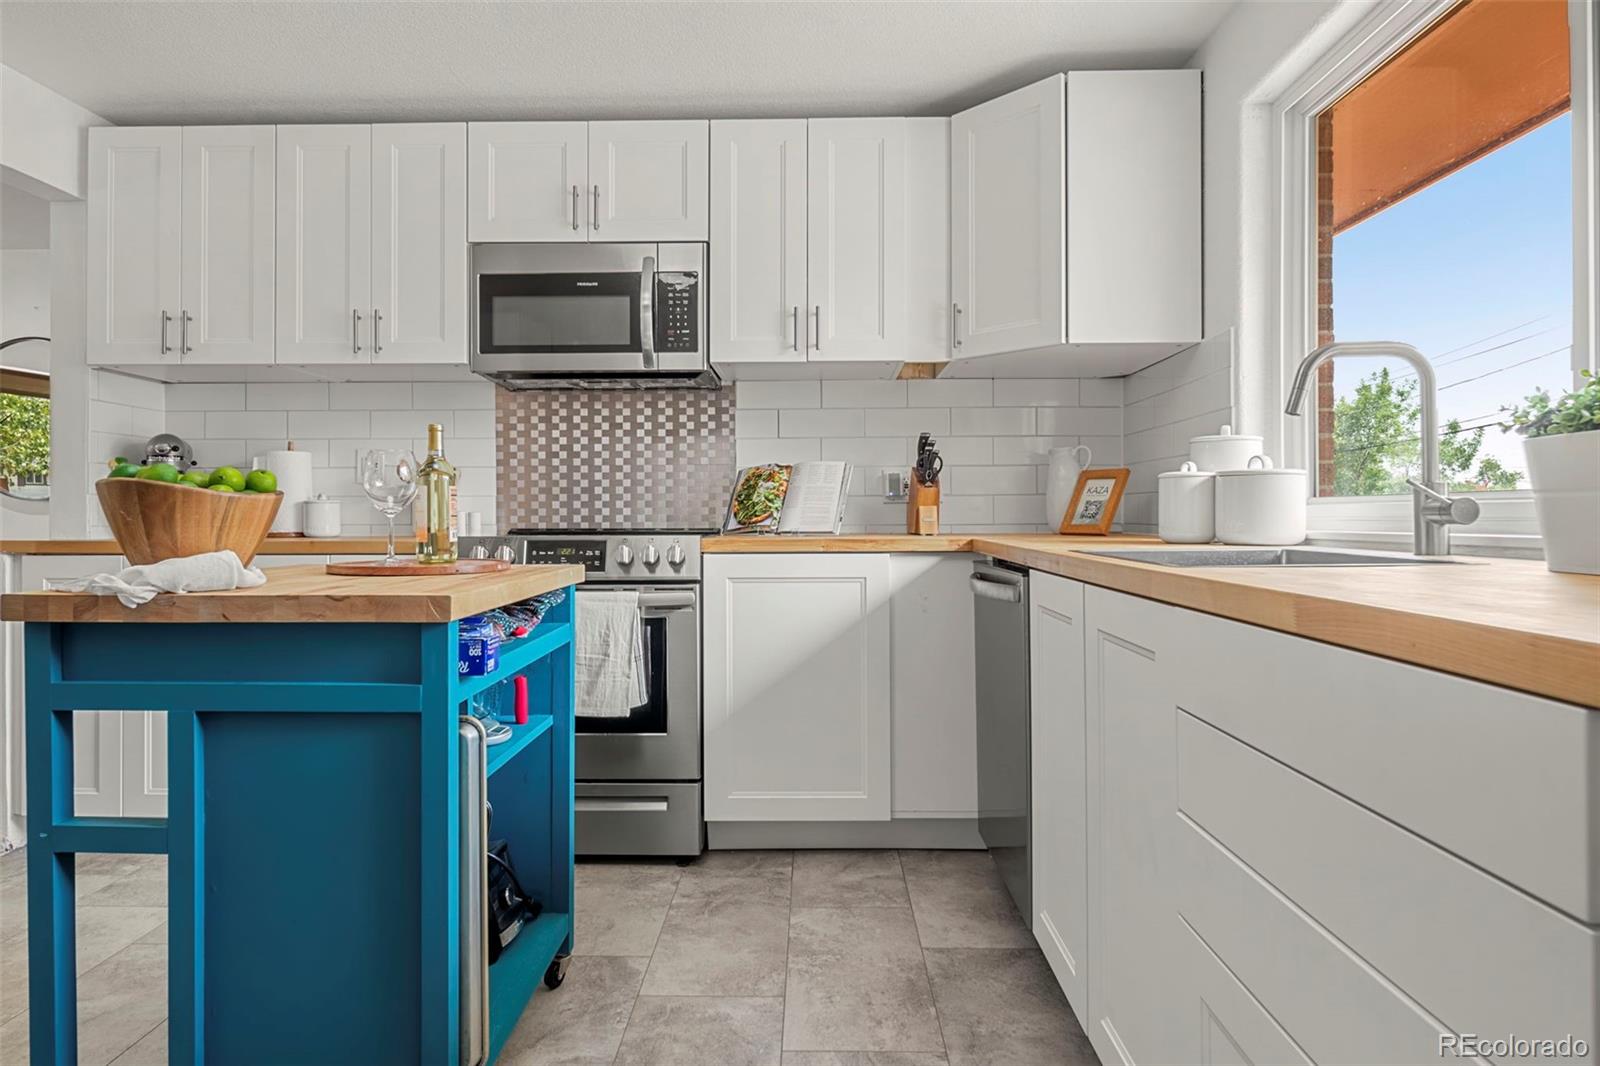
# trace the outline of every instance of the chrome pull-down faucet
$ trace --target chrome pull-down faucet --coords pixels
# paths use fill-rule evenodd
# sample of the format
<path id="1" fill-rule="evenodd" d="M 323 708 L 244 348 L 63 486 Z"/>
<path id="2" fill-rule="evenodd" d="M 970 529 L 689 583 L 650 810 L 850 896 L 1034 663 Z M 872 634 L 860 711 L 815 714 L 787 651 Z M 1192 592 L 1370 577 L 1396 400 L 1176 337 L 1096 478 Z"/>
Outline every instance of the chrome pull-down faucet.
<path id="1" fill-rule="evenodd" d="M 1296 417 L 1302 413 L 1306 393 L 1314 374 L 1323 363 L 1337 356 L 1394 356 L 1407 361 L 1415 370 L 1419 381 L 1420 407 L 1419 431 L 1422 479 L 1407 479 L 1413 498 L 1413 552 L 1421 557 L 1449 555 L 1449 526 L 1470 524 L 1478 518 L 1479 510 L 1477 502 L 1468 498 L 1451 497 L 1440 480 L 1439 437 L 1436 378 L 1431 364 L 1416 348 L 1400 342 L 1374 341 L 1370 342 L 1334 342 L 1315 348 L 1300 362 L 1288 394 L 1285 412 Z"/>

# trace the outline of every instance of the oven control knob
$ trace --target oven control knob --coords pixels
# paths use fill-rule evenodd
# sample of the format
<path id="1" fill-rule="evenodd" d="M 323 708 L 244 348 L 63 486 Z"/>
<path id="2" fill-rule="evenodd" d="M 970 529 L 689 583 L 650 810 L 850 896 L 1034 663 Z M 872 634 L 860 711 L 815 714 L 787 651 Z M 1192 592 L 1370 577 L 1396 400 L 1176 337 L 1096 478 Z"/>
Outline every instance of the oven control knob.
<path id="1" fill-rule="evenodd" d="M 489 551 L 486 545 L 479 544 L 474 546 L 469 553 L 470 558 L 481 560 L 489 558 Z"/>
<path id="2" fill-rule="evenodd" d="M 511 545 L 502 545 L 495 549 L 494 556 L 497 560 L 509 563 L 515 562 L 515 552 Z"/>
<path id="3" fill-rule="evenodd" d="M 660 559 L 660 554 L 653 540 L 647 542 L 643 555 L 643 561 L 646 567 L 653 570 L 659 565 Z"/>
<path id="4" fill-rule="evenodd" d="M 631 566 L 634 560 L 634 553 L 630 545 L 626 543 L 620 543 L 617 548 L 614 557 L 619 566 L 626 567 Z"/>
<path id="5" fill-rule="evenodd" d="M 674 541 L 672 545 L 668 549 L 666 557 L 668 564 L 674 569 L 681 569 L 684 565 L 686 561 L 686 554 L 680 542 Z"/>

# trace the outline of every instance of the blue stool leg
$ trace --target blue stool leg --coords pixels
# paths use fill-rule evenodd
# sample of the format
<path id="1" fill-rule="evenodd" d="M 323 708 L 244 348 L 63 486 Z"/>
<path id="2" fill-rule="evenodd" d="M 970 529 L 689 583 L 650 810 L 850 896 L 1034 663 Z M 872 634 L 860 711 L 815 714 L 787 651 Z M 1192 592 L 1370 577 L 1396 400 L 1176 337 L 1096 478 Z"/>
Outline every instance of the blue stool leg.
<path id="1" fill-rule="evenodd" d="M 76 1014 L 74 854 L 56 852 L 54 826 L 73 817 L 72 719 L 70 711 L 57 711 L 52 705 L 51 683 L 59 674 L 55 626 L 42 623 L 29 623 L 25 635 L 26 689 L 25 710 L 28 813 L 28 857 L 30 1057 L 34 1064 L 72 1064 L 77 1062 L 77 1019 Z"/>

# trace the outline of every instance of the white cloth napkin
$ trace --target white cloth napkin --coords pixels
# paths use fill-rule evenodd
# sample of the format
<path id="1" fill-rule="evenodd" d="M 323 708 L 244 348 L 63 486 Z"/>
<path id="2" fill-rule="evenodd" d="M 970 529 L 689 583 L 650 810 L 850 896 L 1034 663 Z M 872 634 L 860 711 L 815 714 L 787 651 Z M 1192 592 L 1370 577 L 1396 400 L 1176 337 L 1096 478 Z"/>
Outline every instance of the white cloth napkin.
<path id="1" fill-rule="evenodd" d="M 576 714 L 589 717 L 624 717 L 648 699 L 639 600 L 637 591 L 586 591 L 578 595 L 575 632 Z"/>
<path id="2" fill-rule="evenodd" d="M 268 579 L 259 567 L 245 567 L 233 550 L 224 550 L 192 556 L 168 559 L 152 564 L 128 567 L 116 573 L 103 573 L 75 579 L 46 579 L 45 588 L 50 591 L 88 592 L 98 595 L 114 595 L 127 607 L 136 608 L 163 592 L 175 593 L 215 591 L 261 586 Z"/>

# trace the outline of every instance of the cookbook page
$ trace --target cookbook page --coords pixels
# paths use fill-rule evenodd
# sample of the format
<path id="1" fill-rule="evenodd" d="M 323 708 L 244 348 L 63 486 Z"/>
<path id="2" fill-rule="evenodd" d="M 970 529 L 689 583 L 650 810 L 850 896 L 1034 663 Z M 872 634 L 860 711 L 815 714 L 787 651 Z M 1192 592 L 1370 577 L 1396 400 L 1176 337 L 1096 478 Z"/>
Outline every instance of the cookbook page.
<path id="1" fill-rule="evenodd" d="M 839 527 L 849 478 L 850 464 L 842 462 L 805 462 L 793 467 L 778 527 L 780 533 L 835 533 Z"/>
<path id="2" fill-rule="evenodd" d="M 737 474 L 723 528 L 725 533 L 773 531 L 778 528 L 779 515 L 785 510 L 785 501 L 793 468 L 786 464 L 769 464 L 741 469 Z"/>

